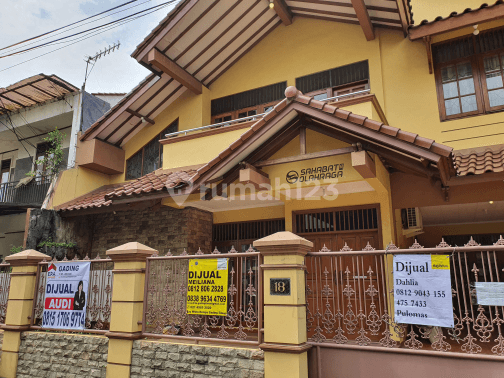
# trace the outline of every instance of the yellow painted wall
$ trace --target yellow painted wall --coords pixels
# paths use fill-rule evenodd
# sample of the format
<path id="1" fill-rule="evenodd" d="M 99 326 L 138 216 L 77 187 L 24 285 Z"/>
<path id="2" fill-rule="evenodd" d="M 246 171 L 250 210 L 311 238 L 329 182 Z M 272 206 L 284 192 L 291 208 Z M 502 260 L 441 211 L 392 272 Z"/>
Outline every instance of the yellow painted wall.
<path id="1" fill-rule="evenodd" d="M 80 167 L 79 167 L 62 172 L 55 191 L 53 197 L 52 207 L 55 207 L 87 193 L 104 185 L 110 184 L 110 176 Z"/>
<path id="2" fill-rule="evenodd" d="M 434 75 L 429 74 L 426 50 L 423 42 L 412 42 L 399 31 L 377 28 L 375 41 L 366 41 L 359 25 L 343 24 L 333 22 L 296 17 L 293 24 L 287 27 L 280 25 L 215 82 L 208 90 L 204 88 L 203 95 L 195 95 L 187 91 L 157 117 L 155 125 L 146 127 L 125 145 L 126 159 L 130 157 L 178 117 L 180 131 L 210 124 L 210 100 L 287 80 L 288 85 L 294 85 L 297 77 L 364 60 L 369 60 L 371 92 L 375 94 L 387 118 L 390 125 L 427 137 L 459 149 L 504 143 L 504 112 L 440 122 Z M 164 145 L 163 168 L 171 168 L 206 163 L 227 147 L 245 131 L 240 130 L 189 141 Z M 352 112 L 379 119 L 371 103 L 348 106 Z M 109 176 L 108 183 L 124 182 L 124 174 Z M 99 183 L 108 181 L 97 174 Z M 422 0 L 426 4 L 434 3 L 434 0 Z M 84 188 L 97 186 L 86 184 Z"/>
<path id="3" fill-rule="evenodd" d="M 411 4 L 413 13 L 413 17 L 415 25 L 419 24 L 424 20 L 433 21 L 437 16 L 445 17 L 449 16 L 451 12 L 462 12 L 466 9 L 469 8 L 473 9 L 478 8 L 484 3 L 493 4 L 491 1 L 487 2 L 480 0 L 411 0 Z"/>
<path id="4" fill-rule="evenodd" d="M 255 220 L 272 219 L 284 218 L 285 214 L 284 206 L 274 206 L 270 207 L 253 208 L 242 210 L 233 210 L 222 212 L 213 212 L 213 220 L 214 224 L 227 223 L 249 221 Z"/>

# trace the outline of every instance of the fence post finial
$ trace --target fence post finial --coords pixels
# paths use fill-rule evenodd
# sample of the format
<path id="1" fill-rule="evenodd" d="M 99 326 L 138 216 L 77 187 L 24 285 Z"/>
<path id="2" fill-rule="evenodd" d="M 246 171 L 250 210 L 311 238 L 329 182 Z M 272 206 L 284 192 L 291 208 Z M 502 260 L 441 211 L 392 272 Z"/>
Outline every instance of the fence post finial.
<path id="1" fill-rule="evenodd" d="M 4 259 L 11 265 L 12 269 L 10 284 L 9 301 L 7 305 L 7 310 L 4 329 L 4 335 L 2 349 L 2 356 L 0 364 L 0 377 L 16 377 L 19 347 L 20 347 L 21 332 L 29 330 L 30 326 L 33 306 L 33 297 L 35 290 L 38 263 L 44 260 L 50 260 L 50 256 L 44 254 L 34 250 L 27 250 L 8 256 Z"/>
<path id="2" fill-rule="evenodd" d="M 253 242 L 253 246 L 258 249 L 263 257 L 263 261 L 264 313 L 264 339 L 260 347 L 265 351 L 265 378 L 287 377 L 308 378 L 307 353 L 311 346 L 307 343 L 306 320 L 306 297 L 305 268 L 304 262 L 306 254 L 312 250 L 313 243 L 301 237 L 290 232 L 279 232 Z"/>

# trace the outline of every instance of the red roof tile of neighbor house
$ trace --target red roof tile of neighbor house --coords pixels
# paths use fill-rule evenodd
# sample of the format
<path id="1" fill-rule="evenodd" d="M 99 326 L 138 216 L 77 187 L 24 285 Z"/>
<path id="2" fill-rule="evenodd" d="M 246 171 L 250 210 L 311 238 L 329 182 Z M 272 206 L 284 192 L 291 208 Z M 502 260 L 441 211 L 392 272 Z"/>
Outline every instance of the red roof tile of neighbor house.
<path id="1" fill-rule="evenodd" d="M 93 208 L 98 208 L 104 206 L 110 206 L 112 203 L 112 198 L 118 198 L 128 196 L 132 196 L 156 191 L 160 191 L 175 187 L 181 183 L 191 179 L 189 178 L 197 172 L 192 169 L 163 173 L 162 170 L 153 172 L 132 181 L 120 184 L 109 185 L 103 186 L 93 191 L 61 205 L 55 207 L 55 210 L 62 211 L 66 211 Z"/>
<path id="2" fill-rule="evenodd" d="M 457 170 L 458 176 L 476 175 L 491 172 L 497 173 L 504 171 L 504 145 L 495 145 L 497 146 L 478 147 L 478 148 L 455 151 L 453 160 Z"/>

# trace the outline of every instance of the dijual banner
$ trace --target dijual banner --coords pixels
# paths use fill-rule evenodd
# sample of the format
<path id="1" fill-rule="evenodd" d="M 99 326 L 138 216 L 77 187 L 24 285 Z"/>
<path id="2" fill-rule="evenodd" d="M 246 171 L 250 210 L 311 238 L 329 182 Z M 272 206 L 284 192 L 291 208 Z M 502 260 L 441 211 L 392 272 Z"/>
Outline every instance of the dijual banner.
<path id="1" fill-rule="evenodd" d="M 450 259 L 448 255 L 432 255 L 426 254 L 408 255 L 394 255 L 393 259 L 394 299 L 394 306 L 395 322 L 400 323 L 454 328 L 454 322 L 450 269 Z"/>
<path id="2" fill-rule="evenodd" d="M 85 329 L 85 323 L 87 303 L 87 299 L 90 271 L 90 262 L 59 262 L 49 264 L 47 274 L 47 280 L 45 290 L 45 298 L 42 327 L 56 329 L 68 329 L 81 330 Z"/>
<path id="3" fill-rule="evenodd" d="M 187 298 L 187 314 L 203 315 L 226 316 L 227 312 L 228 278 L 228 258 L 218 258 L 216 259 L 193 259 L 189 260 L 189 266 Z"/>

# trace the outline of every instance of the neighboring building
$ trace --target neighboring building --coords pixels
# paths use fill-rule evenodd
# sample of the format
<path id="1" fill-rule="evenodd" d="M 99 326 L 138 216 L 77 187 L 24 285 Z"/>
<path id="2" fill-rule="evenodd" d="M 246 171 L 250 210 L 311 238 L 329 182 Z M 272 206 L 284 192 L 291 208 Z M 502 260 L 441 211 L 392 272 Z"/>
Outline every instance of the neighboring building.
<path id="1" fill-rule="evenodd" d="M 139 241 L 164 253 L 198 249 L 246 250 L 253 240 L 284 229 L 313 240 L 316 249 L 364 248 L 368 244 L 381 249 L 391 242 L 406 248 L 415 236 L 422 245 L 433 247 L 444 237 L 449 244 L 467 243 L 470 234 L 483 243 L 494 242 L 504 230 L 504 41 L 504 4 L 487 5 L 477 1 L 452 2 L 410 1 L 337 2 L 275 0 L 273 9 L 266 1 L 182 1 L 136 49 L 132 57 L 153 72 L 80 137 L 76 167 L 61 173 L 51 204 L 68 230 L 79 225 L 78 245 L 93 257 L 128 241 Z M 230 193 L 229 184 L 248 184 L 243 193 Z M 271 185 L 270 199 L 264 185 Z"/>
<path id="2" fill-rule="evenodd" d="M 110 104 L 111 107 L 115 106 L 125 95 L 126 97 L 126 93 L 92 93 L 92 95 Z"/>
<path id="3" fill-rule="evenodd" d="M 41 208 L 51 183 L 50 177 L 46 175 L 44 167 L 35 167 L 35 161 L 46 154 L 50 146 L 44 139 L 49 133 L 57 128 L 66 135 L 63 141 L 64 158 L 61 166 L 61 170 L 74 167 L 77 135 L 80 131 L 88 128 L 111 107 L 109 103 L 85 92 L 81 92 L 77 87 L 54 75 L 46 75 L 40 74 L 26 79 L 5 88 L 0 88 L 0 153 L 1 169 L 0 192 L 0 257 L 6 257 L 12 247 L 22 246 L 25 234 L 26 214 L 28 208 Z M 41 171 L 31 181 L 26 175 L 30 171 Z"/>

